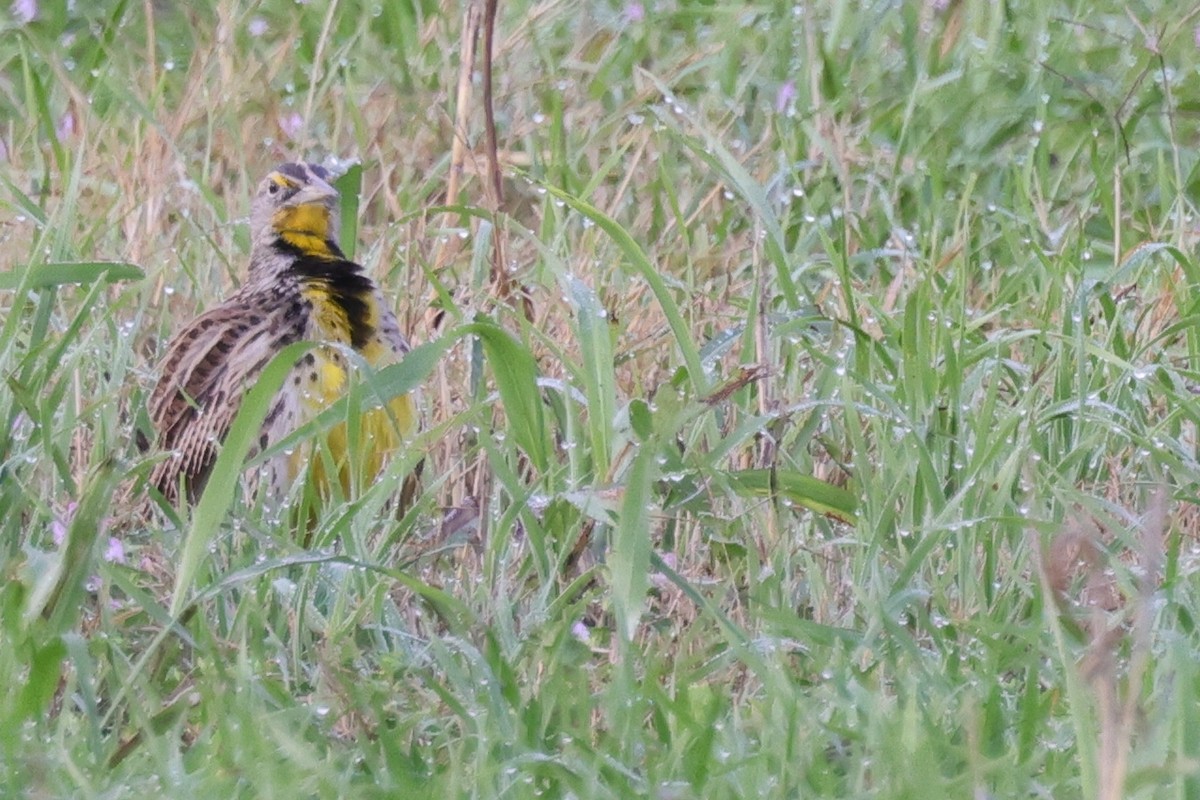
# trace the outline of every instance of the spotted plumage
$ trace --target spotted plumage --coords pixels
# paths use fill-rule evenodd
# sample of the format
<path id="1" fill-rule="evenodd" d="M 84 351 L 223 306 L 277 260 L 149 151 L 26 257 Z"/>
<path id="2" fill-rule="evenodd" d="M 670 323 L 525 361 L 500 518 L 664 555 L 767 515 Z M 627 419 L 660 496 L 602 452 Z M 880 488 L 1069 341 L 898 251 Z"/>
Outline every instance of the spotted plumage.
<path id="1" fill-rule="evenodd" d="M 338 245 L 337 195 L 324 168 L 306 163 L 286 163 L 269 174 L 259 186 L 251 214 L 252 248 L 248 278 L 243 286 L 223 302 L 191 321 L 169 344 L 148 406 L 160 449 L 168 454 L 152 471 L 151 482 L 170 502 L 177 502 L 181 486 L 188 500 L 195 500 L 203 490 L 221 446 L 246 393 L 275 354 L 291 343 L 308 340 L 322 345 L 302 357 L 269 408 L 258 442 L 259 451 L 284 437 L 344 394 L 350 369 L 344 348 L 354 349 L 375 368 L 399 361 L 409 348 L 394 315 L 377 286 L 359 265 L 347 259 Z M 386 459 L 416 427 L 416 413 L 412 396 L 395 397 L 386 408 L 365 411 L 358 427 L 362 438 L 350 443 L 345 424 L 334 427 L 325 437 L 344 489 L 352 482 L 346 467 L 350 449 L 359 449 L 365 480 L 377 474 Z M 303 447 L 269 465 L 274 491 L 281 491 L 303 470 L 312 450 Z M 328 483 L 322 457 L 311 468 L 317 481 Z"/>

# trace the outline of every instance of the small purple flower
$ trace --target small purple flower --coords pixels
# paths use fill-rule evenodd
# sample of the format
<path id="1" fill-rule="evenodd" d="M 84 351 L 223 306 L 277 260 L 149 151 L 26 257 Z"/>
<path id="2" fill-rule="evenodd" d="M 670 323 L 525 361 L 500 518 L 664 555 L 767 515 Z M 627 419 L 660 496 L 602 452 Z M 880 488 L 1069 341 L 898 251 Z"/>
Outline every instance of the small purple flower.
<path id="1" fill-rule="evenodd" d="M 59 119 L 56 125 L 56 135 L 59 141 L 63 141 L 74 136 L 76 129 L 76 121 L 74 113 L 68 109 Z"/>
<path id="2" fill-rule="evenodd" d="M 77 507 L 77 503 L 72 500 L 66 507 L 62 515 L 56 518 L 51 521 L 51 527 L 52 541 L 56 547 L 60 547 L 64 544 L 69 525 Z"/>
<path id="3" fill-rule="evenodd" d="M 645 9 L 642 3 L 635 0 L 626 4 L 622 11 L 622 18 L 627 23 L 637 23 L 643 21 L 645 17 Z"/>
<path id="4" fill-rule="evenodd" d="M 278 121 L 279 126 L 284 135 L 291 140 L 295 140 L 304 128 L 304 120 L 301 114 L 295 111 L 281 115 Z"/>
<path id="5" fill-rule="evenodd" d="M 576 621 L 572 626 L 571 631 L 573 636 L 579 641 L 586 644 L 590 642 L 590 630 L 586 624 L 582 621 Z"/>
<path id="6" fill-rule="evenodd" d="M 22 25 L 28 24 L 38 17 L 39 12 L 37 0 L 13 0 L 10 7 L 10 11 L 18 23 Z"/>
<path id="7" fill-rule="evenodd" d="M 1196 47 L 1200 50 L 1200 25 L 1197 25 L 1193 31 L 1193 40 Z"/>
<path id="8" fill-rule="evenodd" d="M 775 109 L 777 113 L 783 113 L 787 111 L 795 101 L 797 94 L 796 84 L 794 80 L 789 79 L 782 84 L 777 91 L 775 103 Z"/>
<path id="9" fill-rule="evenodd" d="M 126 563 L 126 556 L 122 541 L 115 537 L 110 537 L 107 546 L 103 555 L 104 560 L 108 562 L 122 565 Z"/>
<path id="10" fill-rule="evenodd" d="M 248 24 L 247 29 L 251 37 L 258 38 L 264 35 L 268 29 L 268 24 L 266 20 L 261 17 L 253 17 Z"/>

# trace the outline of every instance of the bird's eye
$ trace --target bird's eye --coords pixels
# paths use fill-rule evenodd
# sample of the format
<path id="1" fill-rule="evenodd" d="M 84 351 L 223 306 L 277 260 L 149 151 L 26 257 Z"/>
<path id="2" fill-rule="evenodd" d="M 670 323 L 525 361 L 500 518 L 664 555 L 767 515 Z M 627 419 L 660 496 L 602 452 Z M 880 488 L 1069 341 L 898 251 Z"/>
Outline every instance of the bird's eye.
<path id="1" fill-rule="evenodd" d="M 281 187 L 278 183 L 271 181 L 268 186 L 268 190 L 269 194 L 274 195 L 280 191 Z"/>

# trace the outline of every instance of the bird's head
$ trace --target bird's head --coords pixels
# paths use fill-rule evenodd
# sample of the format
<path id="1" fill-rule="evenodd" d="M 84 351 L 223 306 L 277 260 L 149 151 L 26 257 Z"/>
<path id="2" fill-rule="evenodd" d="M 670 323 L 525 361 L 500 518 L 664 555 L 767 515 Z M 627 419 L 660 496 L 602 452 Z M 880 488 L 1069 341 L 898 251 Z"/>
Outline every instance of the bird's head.
<path id="1" fill-rule="evenodd" d="M 338 212 L 338 191 L 331 185 L 329 172 L 319 165 L 302 162 L 289 162 L 279 166 L 268 174 L 259 185 L 253 204 L 251 219 L 252 235 L 255 246 L 269 246 L 278 240 L 306 254 L 330 255 L 332 245 L 336 249 L 339 225 Z"/>

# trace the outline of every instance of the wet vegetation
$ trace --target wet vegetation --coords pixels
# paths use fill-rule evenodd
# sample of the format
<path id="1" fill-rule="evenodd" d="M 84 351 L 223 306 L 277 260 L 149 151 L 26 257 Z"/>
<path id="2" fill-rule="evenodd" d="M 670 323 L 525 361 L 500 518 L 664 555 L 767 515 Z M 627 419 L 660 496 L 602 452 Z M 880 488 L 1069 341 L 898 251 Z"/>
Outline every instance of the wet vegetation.
<path id="1" fill-rule="evenodd" d="M 1200 793 L 1200 656 L 1197 516 L 1200 326 L 1196 201 L 1200 160 L 1200 12 L 1160 3 L 688 2 L 500 4 L 492 63 L 499 184 L 490 181 L 481 64 L 467 7 L 404 2 L 59 3 L 16 0 L 0 20 L 0 685 L 0 795 L 8 797 L 558 797 L 591 798 L 951 797 L 1158 798 Z M 342 173 L 344 249 L 386 288 L 418 349 L 281 447 L 295 447 L 379 398 L 420 386 L 425 428 L 379 482 L 318 505 L 300 484 L 281 506 L 237 490 L 237 466 L 285 360 L 270 368 L 226 445 L 226 469 L 193 509 L 147 507 L 143 482 L 157 457 L 137 447 L 159 354 L 173 331 L 244 278 L 249 198 L 267 168 L 303 156 Z M 394 513 L 404 476 L 424 457 L 424 483 L 411 509 Z"/>

